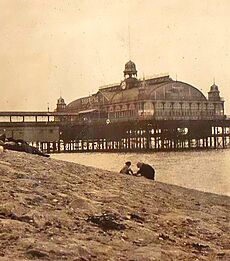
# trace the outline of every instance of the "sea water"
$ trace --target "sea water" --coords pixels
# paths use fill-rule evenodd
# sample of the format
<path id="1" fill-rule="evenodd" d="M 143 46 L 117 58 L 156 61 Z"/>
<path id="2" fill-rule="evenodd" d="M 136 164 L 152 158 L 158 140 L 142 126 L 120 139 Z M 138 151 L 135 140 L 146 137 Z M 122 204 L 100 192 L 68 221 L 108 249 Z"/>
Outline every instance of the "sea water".
<path id="1" fill-rule="evenodd" d="M 156 171 L 156 180 L 163 182 L 203 191 L 226 195 L 230 196 L 230 149 L 224 150 L 195 151 L 177 152 L 172 152 L 132 153 L 73 153 L 53 154 L 52 158 L 68 161 L 112 171 L 119 172 L 126 161 L 131 161 L 134 172 L 137 171 L 136 163 L 139 161 L 152 165 Z"/>

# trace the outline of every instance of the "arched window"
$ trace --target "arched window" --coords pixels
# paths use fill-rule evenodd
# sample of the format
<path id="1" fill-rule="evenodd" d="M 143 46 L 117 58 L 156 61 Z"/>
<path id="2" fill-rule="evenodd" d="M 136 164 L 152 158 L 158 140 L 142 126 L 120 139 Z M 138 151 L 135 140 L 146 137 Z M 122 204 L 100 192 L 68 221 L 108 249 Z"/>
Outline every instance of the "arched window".
<path id="1" fill-rule="evenodd" d="M 164 108 L 167 110 L 171 109 L 171 107 L 172 107 L 170 102 L 165 102 Z"/>
<path id="2" fill-rule="evenodd" d="M 144 103 L 144 114 L 147 115 L 153 115 L 154 113 L 154 107 L 152 102 L 148 101 Z"/>
<path id="3" fill-rule="evenodd" d="M 163 103 L 161 102 L 157 102 L 157 105 L 156 105 L 158 109 L 163 109 L 164 107 Z"/>
<path id="4" fill-rule="evenodd" d="M 212 103 L 208 103 L 208 107 L 207 105 L 208 110 L 214 110 L 214 104 Z"/>
<path id="5" fill-rule="evenodd" d="M 110 106 L 108 111 L 111 112 L 115 111 L 114 110 L 113 106 Z"/>
<path id="6" fill-rule="evenodd" d="M 148 101 L 144 103 L 144 110 L 153 110 L 153 103 L 149 101 Z"/>
<path id="7" fill-rule="evenodd" d="M 115 108 L 115 111 L 118 111 L 116 112 L 120 111 L 120 106 L 118 104 Z"/>
<path id="8" fill-rule="evenodd" d="M 122 111 L 126 111 L 128 108 L 128 106 L 127 105 L 123 105 L 122 107 Z"/>
<path id="9" fill-rule="evenodd" d="M 198 110 L 198 104 L 196 103 L 192 103 L 191 105 L 191 109 L 194 110 Z"/>
<path id="10" fill-rule="evenodd" d="M 129 110 L 135 110 L 136 108 L 135 107 L 135 103 L 134 105 L 133 103 L 129 105 Z"/>
<path id="11" fill-rule="evenodd" d="M 189 110 L 190 107 L 188 102 L 183 102 L 182 105 L 182 110 Z"/>

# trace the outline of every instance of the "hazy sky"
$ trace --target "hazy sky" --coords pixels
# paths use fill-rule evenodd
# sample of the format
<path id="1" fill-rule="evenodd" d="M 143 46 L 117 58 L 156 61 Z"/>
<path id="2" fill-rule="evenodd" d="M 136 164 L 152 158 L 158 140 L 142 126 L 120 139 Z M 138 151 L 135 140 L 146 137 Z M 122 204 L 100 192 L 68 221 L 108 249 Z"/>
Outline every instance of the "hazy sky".
<path id="1" fill-rule="evenodd" d="M 106 0 L 0 0 L 0 80 L 1 100 L 0 111 L 7 110 L 46 110 L 49 102 L 51 110 L 55 108 L 56 101 L 61 92 L 67 103 L 75 99 L 96 91 L 99 86 L 121 81 L 123 77 L 124 64 L 129 60 L 129 37 L 128 28 L 130 28 L 130 57 L 136 64 L 139 77 L 164 73 L 169 73 L 172 78 L 187 82 L 202 90 L 206 96 L 214 77 L 226 102 L 226 106 L 230 114 L 230 0 Z"/>

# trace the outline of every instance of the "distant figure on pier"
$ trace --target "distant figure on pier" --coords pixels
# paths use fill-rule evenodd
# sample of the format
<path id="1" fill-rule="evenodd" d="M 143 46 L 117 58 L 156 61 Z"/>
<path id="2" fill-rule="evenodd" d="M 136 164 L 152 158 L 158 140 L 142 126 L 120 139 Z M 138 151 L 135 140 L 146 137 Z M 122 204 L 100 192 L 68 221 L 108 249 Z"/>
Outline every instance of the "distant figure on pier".
<path id="1" fill-rule="evenodd" d="M 154 180 L 155 178 L 155 172 L 154 168 L 147 164 L 140 162 L 139 163 L 138 161 L 137 166 L 139 169 L 136 174 L 138 176 L 140 175 L 146 177 L 146 178 Z"/>
<path id="2" fill-rule="evenodd" d="M 121 170 L 120 173 L 123 174 L 133 175 L 133 172 L 131 168 L 131 162 L 129 161 L 127 162 L 126 162 L 124 166 Z"/>

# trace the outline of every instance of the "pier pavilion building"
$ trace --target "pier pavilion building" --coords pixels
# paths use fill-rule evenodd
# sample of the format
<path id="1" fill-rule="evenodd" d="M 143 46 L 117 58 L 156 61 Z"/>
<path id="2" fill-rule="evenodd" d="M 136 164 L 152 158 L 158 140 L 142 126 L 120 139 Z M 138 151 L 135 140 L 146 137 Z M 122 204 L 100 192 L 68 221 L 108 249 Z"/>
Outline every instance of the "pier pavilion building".
<path id="1" fill-rule="evenodd" d="M 167 75 L 145 79 L 138 79 L 136 66 L 134 62 L 129 61 L 125 64 L 124 75 L 124 80 L 118 84 L 113 84 L 101 87 L 95 94 L 85 97 L 77 99 L 66 105 L 63 98 L 58 99 L 56 111 L 74 112 L 78 114 L 78 119 L 86 120 L 90 120 L 98 118 L 106 118 L 110 121 L 118 121 L 135 119 L 139 119 L 172 120 L 188 120 L 211 119 L 224 119 L 224 100 L 220 97 L 220 93 L 218 87 L 215 83 L 211 86 L 207 97 L 197 88 L 185 82 L 174 80 Z"/>
<path id="2" fill-rule="evenodd" d="M 185 82 L 174 80 L 167 75 L 149 78 L 138 79 L 136 66 L 134 62 L 128 61 L 125 65 L 123 80 L 119 83 L 101 87 L 97 92 L 89 96 L 76 99 L 67 105 L 61 96 L 57 102 L 57 106 L 54 112 L 47 111 L 43 112 L 0 112 L 0 134 L 4 132 L 9 137 L 16 139 L 23 139 L 45 152 L 73 152 L 96 151 L 120 151 L 151 150 L 155 151 L 164 150 L 226 148 L 230 147 L 230 119 L 225 116 L 224 109 L 224 101 L 220 96 L 218 86 L 214 83 L 210 88 L 207 97 L 197 88 Z"/>

